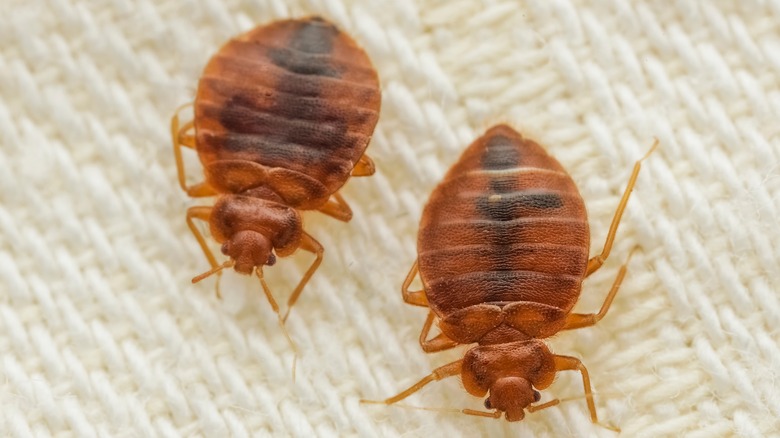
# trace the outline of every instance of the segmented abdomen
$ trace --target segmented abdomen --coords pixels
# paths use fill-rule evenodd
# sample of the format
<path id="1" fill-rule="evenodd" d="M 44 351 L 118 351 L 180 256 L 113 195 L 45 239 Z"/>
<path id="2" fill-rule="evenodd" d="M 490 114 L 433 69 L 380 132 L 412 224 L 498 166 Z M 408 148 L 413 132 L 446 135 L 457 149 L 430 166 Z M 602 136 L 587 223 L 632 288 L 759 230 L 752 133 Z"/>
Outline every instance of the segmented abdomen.
<path id="1" fill-rule="evenodd" d="M 537 144 L 505 125 L 500 125 L 492 128 L 469 147 L 433 193 L 423 213 L 418 240 L 418 252 L 420 273 L 431 308 L 441 316 L 475 304 L 529 301 L 547 304 L 568 311 L 576 302 L 587 263 L 589 244 L 589 232 L 584 204 L 574 183 L 562 167 Z"/>
<path id="2" fill-rule="evenodd" d="M 195 106 L 195 117 L 198 152 L 204 165 L 221 160 L 247 160 L 269 168 L 289 169 L 322 184 L 331 194 L 344 184 L 355 164 L 366 149 L 378 118 L 380 93 L 377 75 L 364 51 L 348 36 L 329 23 L 319 18 L 310 19 L 280 21 L 253 30 L 227 43 L 209 62 L 200 81 Z M 298 189 L 306 190 L 312 184 L 308 183 Z"/>

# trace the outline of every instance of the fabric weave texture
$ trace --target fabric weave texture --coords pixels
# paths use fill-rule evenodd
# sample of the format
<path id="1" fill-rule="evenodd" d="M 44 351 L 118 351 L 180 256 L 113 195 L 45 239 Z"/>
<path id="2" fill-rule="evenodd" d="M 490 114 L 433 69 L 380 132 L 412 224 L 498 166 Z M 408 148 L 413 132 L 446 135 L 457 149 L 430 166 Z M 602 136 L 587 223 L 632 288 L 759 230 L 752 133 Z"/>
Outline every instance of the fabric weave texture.
<path id="1" fill-rule="evenodd" d="M 594 255 L 600 249 L 634 162 L 658 139 L 661 147 L 645 162 L 606 265 L 586 281 L 576 311 L 597 311 L 627 255 L 636 248 L 621 290 L 606 318 L 595 327 L 563 333 L 549 340 L 553 352 L 579 357 L 590 371 L 601 422 L 620 427 L 626 437 L 780 437 L 780 123 L 780 1 L 464 0 L 140 0 L 136 1 L 4 0 L 0 27 L 0 437 L 281 436 L 309 437 L 614 436 L 614 432 L 591 423 L 577 373 L 562 373 L 541 400 L 575 398 L 514 423 L 449 413 L 359 404 L 358 399 L 390 397 L 464 351 L 423 354 L 417 340 L 426 312 L 401 302 L 400 286 L 415 258 L 418 221 L 428 195 L 463 149 L 491 125 L 505 121 L 545 146 L 577 181 L 588 209 Z M 299 350 L 296 380 L 291 377 L 293 355 L 256 280 L 231 273 L 222 276 L 222 300 L 215 298 L 213 278 L 194 285 L 189 280 L 209 267 L 183 219 L 187 206 L 210 204 L 210 199 L 190 199 L 178 188 L 168 124 L 175 107 L 192 100 L 200 72 L 211 55 L 232 36 L 272 20 L 321 14 L 351 34 L 369 53 L 381 78 L 384 105 L 368 152 L 379 169 L 374 177 L 350 179 L 342 192 L 355 214 L 346 225 L 317 213 L 304 214 L 305 228 L 325 246 L 325 259 L 286 324 Z M 481 409 L 482 401 L 466 394 L 456 378 L 434 383 L 403 403 L 413 406 Z M 278 301 L 283 304 L 312 257 L 302 253 L 281 260 L 265 274 Z M 190 182 L 202 176 L 195 155 L 185 150 Z"/>

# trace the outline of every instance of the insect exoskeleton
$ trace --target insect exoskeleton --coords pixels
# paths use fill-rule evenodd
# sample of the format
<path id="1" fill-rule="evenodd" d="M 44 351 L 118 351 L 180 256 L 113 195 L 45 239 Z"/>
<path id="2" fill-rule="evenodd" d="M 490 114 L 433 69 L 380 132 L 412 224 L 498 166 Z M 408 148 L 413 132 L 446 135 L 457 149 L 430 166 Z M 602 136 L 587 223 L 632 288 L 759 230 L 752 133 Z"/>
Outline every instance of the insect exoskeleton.
<path id="1" fill-rule="evenodd" d="M 255 273 L 260 277 L 265 293 L 277 313 L 278 308 L 262 278 L 262 268 L 300 249 L 314 253 L 316 258 L 290 296 L 284 320 L 322 259 L 324 248 L 303 229 L 300 210 L 316 210 L 343 221 L 351 220 L 352 211 L 338 192 L 350 176 L 368 176 L 374 173 L 374 163 L 365 153 L 378 119 L 381 96 L 377 74 L 364 50 L 333 24 L 319 17 L 278 21 L 258 27 L 227 42 L 208 62 L 200 79 L 194 103 L 194 120 L 180 125 L 178 110 L 171 124 L 179 184 L 192 197 L 218 196 L 214 207 L 196 206 L 187 210 L 187 222 L 211 265 L 211 270 L 193 279 L 197 281 L 228 266 L 243 274 Z M 189 186 L 186 181 L 181 146 L 195 149 L 204 168 L 205 181 Z M 195 218 L 208 222 L 212 234 L 229 260 L 221 265 L 211 252 L 204 237 L 194 223 Z"/>
<path id="2" fill-rule="evenodd" d="M 558 404 L 558 399 L 535 405 L 541 398 L 539 391 L 550 386 L 558 371 L 572 370 L 581 372 L 591 419 L 598 422 L 587 370 L 577 358 L 552 353 L 543 340 L 560 331 L 592 326 L 606 314 L 625 274 L 628 261 L 622 266 L 600 312 L 590 314 L 571 313 L 580 293 L 582 281 L 602 266 L 610 252 L 617 228 L 640 169 L 641 160 L 636 163 L 611 225 L 606 242 L 600 254 L 588 259 L 590 237 L 585 205 L 574 182 L 562 166 L 539 145 L 505 124 L 493 127 L 469 146 L 431 195 L 422 215 L 417 243 L 418 257 L 401 288 L 406 303 L 430 309 L 419 338 L 424 352 L 437 352 L 465 344 L 474 344 L 461 359 L 441 367 L 408 389 L 379 403 L 392 404 L 409 396 L 427 384 L 451 376 L 460 376 L 465 389 L 474 396 L 485 397 L 485 407 L 493 412 L 464 409 L 463 413 L 498 418 L 503 414 L 509 422 L 524 419 L 525 411 L 532 412 Z M 409 287 L 419 272 L 423 290 L 413 291 Z M 429 332 L 436 320 L 441 333 L 429 340 Z M 646 156 L 657 146 L 657 140 Z"/>

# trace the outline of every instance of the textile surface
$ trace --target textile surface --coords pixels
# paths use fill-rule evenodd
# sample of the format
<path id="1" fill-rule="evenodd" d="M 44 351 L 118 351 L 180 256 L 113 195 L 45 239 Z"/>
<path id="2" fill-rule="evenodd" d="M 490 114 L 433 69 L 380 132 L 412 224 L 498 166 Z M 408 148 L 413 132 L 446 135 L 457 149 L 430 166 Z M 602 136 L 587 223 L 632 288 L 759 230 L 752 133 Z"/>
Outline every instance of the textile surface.
<path id="1" fill-rule="evenodd" d="M 615 432 L 591 423 L 578 373 L 562 372 L 542 400 L 575 398 L 514 423 L 459 414 L 360 404 L 360 398 L 387 398 L 464 353 L 462 349 L 427 355 L 417 341 L 427 310 L 403 304 L 399 288 L 416 256 L 416 231 L 426 198 L 462 150 L 491 125 L 506 121 L 547 147 L 577 181 L 589 212 L 593 255 L 600 250 L 633 164 L 659 139 L 659 149 L 645 161 L 606 265 L 586 281 L 576 311 L 597 311 L 628 253 L 636 248 L 621 289 L 607 316 L 596 327 L 561 333 L 549 341 L 553 352 L 579 357 L 589 370 L 601 423 L 621 428 L 623 436 L 780 437 L 780 227 L 776 226 L 780 207 L 780 0 L 691 1 L 477 0 L 135 0 L 3 0 L 0 30 L 0 437 L 319 436 L 615 436 Z M 351 178 L 342 192 L 355 214 L 349 224 L 315 213 L 305 213 L 305 228 L 326 247 L 325 258 L 286 324 L 298 350 L 296 379 L 292 379 L 293 354 L 256 279 L 229 272 L 222 277 L 222 301 L 215 296 L 213 278 L 194 285 L 189 280 L 209 267 L 185 222 L 186 208 L 214 201 L 188 198 L 178 187 L 168 123 L 176 107 L 192 99 L 200 72 L 209 58 L 228 38 L 264 22 L 319 13 L 350 33 L 369 53 L 381 78 L 384 105 L 369 151 L 379 170 L 370 178 Z M 411 406 L 482 409 L 482 400 L 467 394 L 456 377 L 436 382 L 403 402 Z M 300 252 L 266 269 L 267 280 L 281 307 L 313 257 Z M 203 177 L 194 153 L 184 150 L 190 183 Z"/>

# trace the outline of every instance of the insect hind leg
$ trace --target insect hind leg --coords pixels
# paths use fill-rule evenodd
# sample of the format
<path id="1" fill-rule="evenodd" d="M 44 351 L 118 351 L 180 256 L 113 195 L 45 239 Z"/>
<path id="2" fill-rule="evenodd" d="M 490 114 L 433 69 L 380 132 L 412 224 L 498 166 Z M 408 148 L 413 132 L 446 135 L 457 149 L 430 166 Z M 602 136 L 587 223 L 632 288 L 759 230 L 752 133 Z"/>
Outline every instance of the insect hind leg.
<path id="1" fill-rule="evenodd" d="M 187 133 L 194 128 L 194 124 L 191 120 L 180 126 L 180 112 L 193 103 L 189 103 L 179 107 L 171 118 L 171 132 L 174 155 L 177 167 L 177 174 L 180 187 L 191 197 L 202 197 L 213 196 L 218 193 L 206 182 L 199 183 L 191 186 L 187 186 L 186 181 L 186 172 L 184 168 L 183 158 L 181 148 L 186 147 L 196 149 L 196 140 L 194 136 Z"/>
<path id="2" fill-rule="evenodd" d="M 619 225 L 624 211 L 639 174 L 642 162 L 646 159 L 654 152 L 660 142 L 656 138 L 649 151 L 639 160 L 635 163 L 632 172 L 617 209 L 613 217 L 604 246 L 601 253 L 588 260 L 586 273 L 586 277 L 590 275 L 601 267 L 608 257 L 610 253 L 615 237 Z"/>
<path id="3" fill-rule="evenodd" d="M 426 295 L 424 290 L 414 291 L 410 291 L 409 287 L 419 271 L 418 266 L 418 262 L 416 259 L 402 286 L 402 295 L 404 302 L 411 305 L 423 307 L 429 307 Z"/>

